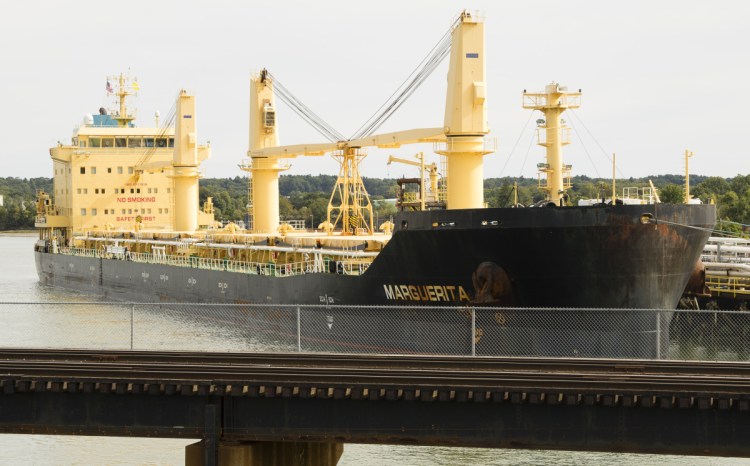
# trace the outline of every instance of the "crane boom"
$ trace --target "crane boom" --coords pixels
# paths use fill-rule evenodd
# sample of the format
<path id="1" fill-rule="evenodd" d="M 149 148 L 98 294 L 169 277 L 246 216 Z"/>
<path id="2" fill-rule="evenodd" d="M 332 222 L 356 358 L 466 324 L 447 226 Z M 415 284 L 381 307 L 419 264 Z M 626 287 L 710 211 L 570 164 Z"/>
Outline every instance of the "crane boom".
<path id="1" fill-rule="evenodd" d="M 299 156 L 313 156 L 320 155 L 337 150 L 343 150 L 347 148 L 375 147 L 386 148 L 393 148 L 408 144 L 445 141 L 445 128 L 426 128 L 414 129 L 369 136 L 361 139 L 331 143 L 304 144 L 283 146 L 267 147 L 248 151 L 248 156 L 252 158 L 291 158 Z"/>
<path id="2" fill-rule="evenodd" d="M 396 162 L 413 166 L 421 167 L 423 163 L 415 161 L 401 158 L 391 155 L 388 160 L 389 166 L 392 162 Z M 437 171 L 437 164 L 433 162 L 434 163 L 424 165 L 424 169 L 425 168 L 431 171 Z"/>

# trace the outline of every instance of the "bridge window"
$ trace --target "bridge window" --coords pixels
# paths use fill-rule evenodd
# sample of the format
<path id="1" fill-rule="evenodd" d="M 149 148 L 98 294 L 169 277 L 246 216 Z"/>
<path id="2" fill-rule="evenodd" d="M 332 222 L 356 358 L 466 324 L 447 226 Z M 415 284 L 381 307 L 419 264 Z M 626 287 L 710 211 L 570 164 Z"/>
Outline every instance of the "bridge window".
<path id="1" fill-rule="evenodd" d="M 168 147 L 174 147 L 174 138 L 170 137 L 168 140 Z"/>
<path id="2" fill-rule="evenodd" d="M 156 139 L 156 146 L 160 148 L 168 147 L 167 146 L 167 140 L 164 138 L 160 138 Z"/>
<path id="3" fill-rule="evenodd" d="M 79 140 L 78 143 L 79 147 L 85 148 L 87 145 L 85 140 Z"/>
<path id="4" fill-rule="evenodd" d="M 122 148 L 126 147 L 127 142 L 127 138 L 122 137 L 120 138 L 115 138 L 115 147 Z"/>
<path id="5" fill-rule="evenodd" d="M 133 148 L 137 148 L 142 147 L 143 142 L 141 137 L 129 137 L 128 140 L 128 147 Z"/>
<path id="6" fill-rule="evenodd" d="M 114 138 L 102 138 L 102 146 L 100 147 L 106 148 L 110 148 L 114 147 Z"/>
<path id="7" fill-rule="evenodd" d="M 89 139 L 90 147 L 101 147 L 101 138 L 97 137 L 90 137 Z"/>
<path id="8" fill-rule="evenodd" d="M 154 138 L 144 138 L 144 146 L 147 147 L 154 147 L 155 143 L 154 142 Z"/>

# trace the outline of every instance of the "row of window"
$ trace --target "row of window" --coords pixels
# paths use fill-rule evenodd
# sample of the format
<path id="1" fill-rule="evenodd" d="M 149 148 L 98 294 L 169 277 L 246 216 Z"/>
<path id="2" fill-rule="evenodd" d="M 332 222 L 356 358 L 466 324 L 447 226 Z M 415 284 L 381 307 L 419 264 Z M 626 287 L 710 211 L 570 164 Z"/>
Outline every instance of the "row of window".
<path id="1" fill-rule="evenodd" d="M 97 174 L 97 167 L 91 166 L 89 169 L 89 173 L 94 175 Z M 116 168 L 116 174 L 124 174 L 124 169 L 121 165 Z M 134 174 L 134 167 L 127 167 L 127 174 Z M 86 167 L 81 166 L 80 169 L 80 174 L 86 174 Z M 113 167 L 107 167 L 107 173 L 112 173 Z"/>
<path id="2" fill-rule="evenodd" d="M 115 188 L 114 191 L 115 194 L 128 194 L 128 188 Z M 106 188 L 94 188 L 94 194 L 106 194 Z M 141 194 L 141 188 L 129 188 L 129 193 L 132 194 Z M 88 194 L 88 188 L 77 188 L 77 194 Z M 158 194 L 158 188 L 147 188 L 147 194 Z M 167 187 L 166 190 L 167 193 L 171 193 L 171 188 Z"/>
<path id="3" fill-rule="evenodd" d="M 164 138 L 145 137 L 135 136 L 128 137 L 89 137 L 88 142 L 84 140 L 78 140 L 79 147 L 110 148 L 139 148 L 143 147 L 150 148 L 154 147 L 159 148 L 174 147 L 174 137 Z"/>
<path id="4" fill-rule="evenodd" d="M 139 209 L 121 209 L 121 215 L 130 214 L 139 214 Z M 104 209 L 104 215 L 116 215 L 116 209 Z M 153 210 L 149 208 L 147 209 L 140 209 L 140 214 L 151 214 Z M 168 214 L 170 209 L 166 208 L 159 208 L 158 211 L 159 214 Z M 96 208 L 91 208 L 90 211 L 92 216 L 96 216 L 98 212 Z M 86 216 L 88 211 L 86 208 L 81 208 L 81 215 Z"/>

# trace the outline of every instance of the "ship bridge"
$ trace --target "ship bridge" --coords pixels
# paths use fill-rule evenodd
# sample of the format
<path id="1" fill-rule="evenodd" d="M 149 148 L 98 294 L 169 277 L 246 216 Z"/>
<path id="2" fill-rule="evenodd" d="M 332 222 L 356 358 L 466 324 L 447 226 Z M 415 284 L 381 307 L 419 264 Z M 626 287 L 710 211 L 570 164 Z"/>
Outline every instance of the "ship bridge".
<path id="1" fill-rule="evenodd" d="M 140 89 L 136 81 L 130 82 L 120 74 L 116 91 L 107 80 L 107 92 L 119 98 L 119 110 L 110 111 L 101 107 L 96 114 L 85 114 L 82 122 L 73 132 L 70 144 L 59 143 L 49 151 L 54 165 L 54 192 L 40 194 L 36 227 L 41 229 L 41 239 L 68 238 L 94 230 L 133 230 L 174 228 L 177 211 L 176 200 L 174 154 L 177 149 L 175 123 L 176 111 L 172 111 L 160 125 L 158 111 L 155 117 L 154 127 L 139 127 L 134 124 L 135 115 L 126 106 L 125 99 Z M 196 167 L 211 156 L 210 145 L 194 144 Z M 213 213 L 200 212 L 198 216 L 198 225 L 213 224 Z M 194 120 L 193 111 L 189 116 Z"/>

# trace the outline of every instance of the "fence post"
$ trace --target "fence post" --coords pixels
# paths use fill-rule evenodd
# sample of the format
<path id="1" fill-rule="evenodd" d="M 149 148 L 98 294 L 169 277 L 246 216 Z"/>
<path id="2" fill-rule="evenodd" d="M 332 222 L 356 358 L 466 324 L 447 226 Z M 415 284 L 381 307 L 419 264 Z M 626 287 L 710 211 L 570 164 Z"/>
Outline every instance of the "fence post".
<path id="1" fill-rule="evenodd" d="M 296 309 L 297 315 L 297 346 L 298 352 L 301 352 L 301 317 L 300 308 L 298 305 Z"/>
<path id="2" fill-rule="evenodd" d="M 130 338 L 130 349 L 132 352 L 134 345 L 134 312 L 135 304 L 132 304 L 131 307 Z"/>
<path id="3" fill-rule="evenodd" d="M 656 325 L 656 359 L 659 360 L 661 359 L 661 323 L 662 311 L 657 310 L 656 314 L 657 318 Z"/>
<path id="4" fill-rule="evenodd" d="M 476 357 L 476 319 L 475 308 L 471 308 L 471 355 Z"/>

